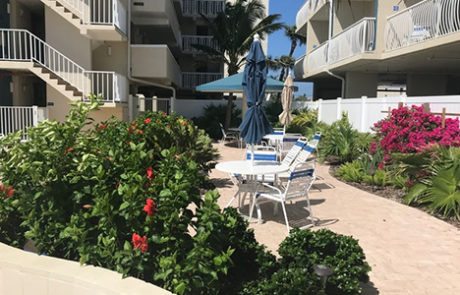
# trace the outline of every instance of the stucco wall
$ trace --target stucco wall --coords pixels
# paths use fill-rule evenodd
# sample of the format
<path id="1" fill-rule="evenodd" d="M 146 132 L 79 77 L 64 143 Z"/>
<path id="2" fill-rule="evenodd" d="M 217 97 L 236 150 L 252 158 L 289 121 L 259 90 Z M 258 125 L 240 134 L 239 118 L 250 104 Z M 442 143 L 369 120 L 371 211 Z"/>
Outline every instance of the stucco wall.
<path id="1" fill-rule="evenodd" d="M 123 75 L 127 77 L 127 63 L 128 59 L 127 54 L 127 46 L 128 46 L 126 42 L 113 42 L 107 41 L 99 45 L 93 52 L 92 55 L 93 65 L 92 69 L 100 71 L 114 71 Z"/>
<path id="2" fill-rule="evenodd" d="M 0 243 L 0 294 L 11 295 L 60 295 L 69 294 L 78 295 L 97 294 L 102 295 L 109 294 L 113 295 L 130 294 L 142 295 L 145 294 L 156 294 L 161 295 L 172 294 L 170 292 L 138 279 L 130 278 L 122 279 L 121 274 L 98 267 L 88 266 L 82 266 L 77 262 L 39 255 L 10 247 L 4 244 Z"/>
<path id="3" fill-rule="evenodd" d="M 45 5 L 46 42 L 85 69 L 90 71 L 92 63 L 91 58 L 92 57 L 91 50 L 91 40 L 81 35 L 79 30 L 62 17 Z"/>

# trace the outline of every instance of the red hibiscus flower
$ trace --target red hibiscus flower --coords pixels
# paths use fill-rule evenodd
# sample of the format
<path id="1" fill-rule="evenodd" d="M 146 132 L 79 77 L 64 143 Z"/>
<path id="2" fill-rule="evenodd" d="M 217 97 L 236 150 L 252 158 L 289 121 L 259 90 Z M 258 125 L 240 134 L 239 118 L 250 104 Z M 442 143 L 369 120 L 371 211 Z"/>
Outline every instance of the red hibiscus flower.
<path id="1" fill-rule="evenodd" d="M 105 124 L 100 124 L 98 127 L 99 132 L 101 130 L 103 130 L 107 128 L 107 125 Z"/>
<path id="2" fill-rule="evenodd" d="M 150 179 L 150 180 L 154 178 L 154 174 L 153 169 L 152 167 L 148 167 L 146 170 L 146 174 L 148 179 Z"/>
<path id="3" fill-rule="evenodd" d="M 9 198 L 13 196 L 15 192 L 14 188 L 11 186 L 9 186 L 6 190 L 6 197 Z"/>
<path id="4" fill-rule="evenodd" d="M 153 216 L 153 215 L 156 210 L 156 204 L 154 200 L 150 198 L 147 198 L 146 200 L 146 204 L 144 206 L 143 211 L 149 216 Z"/>
<path id="5" fill-rule="evenodd" d="M 147 124 L 151 123 L 152 119 L 151 121 L 151 118 L 146 118 L 144 121 L 145 124 Z"/>
<path id="6" fill-rule="evenodd" d="M 66 149 L 65 154 L 71 153 L 74 149 L 73 147 L 70 147 Z"/>
<path id="7" fill-rule="evenodd" d="M 148 250 L 148 243 L 147 238 L 146 236 L 142 236 L 142 237 L 136 233 L 133 233 L 132 238 L 132 244 L 134 248 L 134 249 L 138 249 L 143 253 L 147 252 Z"/>

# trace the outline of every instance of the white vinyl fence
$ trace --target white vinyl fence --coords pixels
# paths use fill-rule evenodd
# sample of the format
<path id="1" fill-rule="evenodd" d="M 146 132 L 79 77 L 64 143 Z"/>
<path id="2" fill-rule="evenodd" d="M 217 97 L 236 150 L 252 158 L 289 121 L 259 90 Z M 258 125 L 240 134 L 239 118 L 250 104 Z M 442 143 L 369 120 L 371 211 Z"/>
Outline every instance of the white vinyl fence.
<path id="1" fill-rule="evenodd" d="M 27 139 L 27 129 L 30 127 L 37 126 L 39 122 L 44 121 L 47 117 L 47 113 L 46 108 L 40 108 L 36 106 L 0 106 L 0 137 L 19 131 L 24 131 L 23 135 L 23 139 Z"/>
<path id="2" fill-rule="evenodd" d="M 318 110 L 318 121 L 330 124 L 340 119 L 343 113 L 347 113 L 350 121 L 354 128 L 362 132 L 370 132 L 375 123 L 389 115 L 387 110 L 398 108 L 400 102 L 407 106 L 429 104 L 431 112 L 436 113 L 442 113 L 444 107 L 447 114 L 460 114 L 460 96 L 441 96 L 413 97 L 400 96 L 396 97 L 370 98 L 365 97 L 352 99 L 343 99 L 339 98 L 334 100 L 320 100 L 312 102 L 294 102 L 293 109 L 309 108 Z M 459 116 L 448 116 L 446 117 L 457 117 Z"/>

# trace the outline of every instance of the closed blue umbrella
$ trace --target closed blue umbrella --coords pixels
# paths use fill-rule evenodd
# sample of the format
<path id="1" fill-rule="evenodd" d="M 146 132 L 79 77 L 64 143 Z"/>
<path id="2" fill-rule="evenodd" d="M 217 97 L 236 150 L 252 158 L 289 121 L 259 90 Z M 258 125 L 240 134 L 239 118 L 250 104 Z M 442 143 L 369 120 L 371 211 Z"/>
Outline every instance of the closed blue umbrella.
<path id="1" fill-rule="evenodd" d="M 242 136 L 245 142 L 253 145 L 261 142 L 262 139 L 265 135 L 274 132 L 262 108 L 262 104 L 265 96 L 267 73 L 266 58 L 261 46 L 258 36 L 256 35 L 247 56 L 242 85 L 247 101 L 247 105 L 248 109 L 239 128 Z"/>

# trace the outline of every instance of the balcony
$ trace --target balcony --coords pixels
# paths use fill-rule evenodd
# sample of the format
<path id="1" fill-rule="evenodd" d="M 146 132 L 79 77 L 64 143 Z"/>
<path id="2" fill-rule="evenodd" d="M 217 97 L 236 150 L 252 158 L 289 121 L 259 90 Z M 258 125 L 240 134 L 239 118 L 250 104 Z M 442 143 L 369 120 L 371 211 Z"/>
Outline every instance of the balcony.
<path id="1" fill-rule="evenodd" d="M 182 84 L 183 88 L 188 89 L 195 89 L 196 86 L 223 78 L 223 74 L 222 73 L 218 73 L 196 72 L 184 72 L 182 75 Z"/>
<path id="2" fill-rule="evenodd" d="M 326 9 L 329 2 L 329 0 L 310 0 L 307 4 L 308 9 L 306 13 L 307 15 L 307 20 L 311 19 L 314 20 L 328 20 L 328 9 Z"/>
<path id="3" fill-rule="evenodd" d="M 328 63 L 333 64 L 362 53 L 370 52 L 375 49 L 375 42 L 376 22 L 376 18 L 364 18 L 346 29 L 337 35 L 330 41 L 329 48 L 329 54 Z"/>
<path id="4" fill-rule="evenodd" d="M 310 5 L 309 0 L 306 0 L 304 4 L 299 11 L 296 16 L 296 21 L 297 33 L 302 35 L 305 36 L 306 36 L 306 29 L 308 18 L 309 7 Z"/>
<path id="5" fill-rule="evenodd" d="M 364 18 L 346 29 L 337 35 L 328 42 L 325 42 L 316 48 L 307 55 L 308 62 L 307 62 L 309 74 L 321 71 L 324 67 L 336 64 L 340 62 L 360 54 L 372 52 L 375 48 L 376 18 Z"/>
<path id="6" fill-rule="evenodd" d="M 306 62 L 307 60 L 306 55 L 303 55 L 303 56 L 296 60 L 294 67 L 294 74 L 296 79 L 300 79 L 304 78 L 305 74 L 306 66 Z"/>
<path id="7" fill-rule="evenodd" d="M 181 85 L 181 71 L 178 64 L 167 45 L 131 45 L 132 65 L 132 75 L 135 77 L 139 77 L 170 85 L 170 84 Z"/>
<path id="8" fill-rule="evenodd" d="M 154 28 L 153 29 L 157 31 L 151 31 L 150 33 L 159 35 L 164 39 L 174 38 L 178 45 L 182 42 L 180 26 L 175 6 L 171 0 L 132 0 L 132 21 L 135 25 Z"/>
<path id="9" fill-rule="evenodd" d="M 183 16 L 188 17 L 200 18 L 201 14 L 209 18 L 213 18 L 217 16 L 217 15 L 225 10 L 225 0 L 182 0 L 182 12 Z"/>
<path id="10" fill-rule="evenodd" d="M 420 43 L 435 39 L 460 31 L 460 14 L 459 10 L 460 4 L 460 0 L 427 0 L 418 3 L 389 17 L 388 16 L 385 32 L 385 51 L 390 51 L 407 47 Z"/>
<path id="11" fill-rule="evenodd" d="M 193 54 L 197 54 L 204 53 L 198 49 L 195 48 L 194 45 L 201 45 L 210 47 L 217 50 L 218 49 L 218 45 L 216 41 L 215 40 L 214 41 L 212 36 L 208 36 L 188 35 L 183 35 L 182 38 L 182 49 L 184 53 Z"/>
<path id="12" fill-rule="evenodd" d="M 325 42 L 310 52 L 307 56 L 307 63 L 308 69 L 304 72 L 308 72 L 308 73 L 312 72 L 317 71 L 321 69 L 327 65 L 328 55 L 328 42 Z"/>

